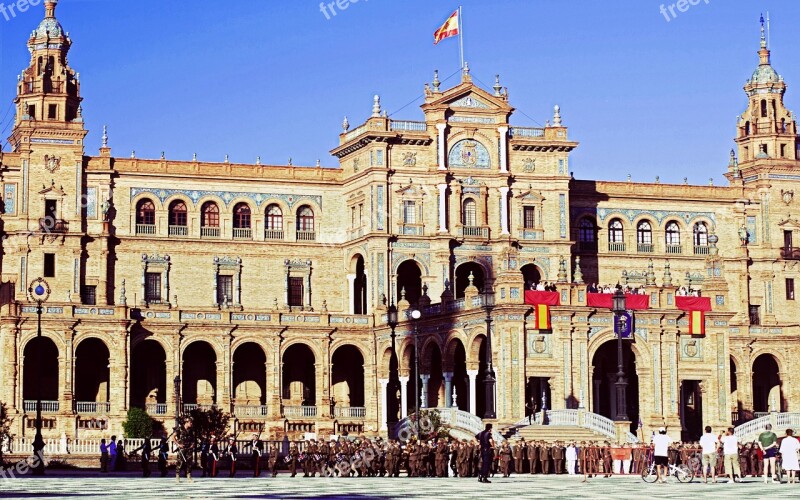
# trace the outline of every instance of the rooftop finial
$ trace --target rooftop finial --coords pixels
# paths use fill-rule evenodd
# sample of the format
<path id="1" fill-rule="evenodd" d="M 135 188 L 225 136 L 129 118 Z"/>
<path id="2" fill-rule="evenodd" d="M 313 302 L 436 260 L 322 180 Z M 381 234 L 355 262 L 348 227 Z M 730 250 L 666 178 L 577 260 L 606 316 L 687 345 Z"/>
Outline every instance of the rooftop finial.
<path id="1" fill-rule="evenodd" d="M 381 113 L 381 111 L 380 96 L 376 94 L 373 99 L 372 117 L 380 117 Z"/>
<path id="2" fill-rule="evenodd" d="M 469 67 L 468 62 L 464 62 L 464 65 L 462 71 L 462 82 L 465 81 L 471 81 L 470 71 Z"/>
<path id="3" fill-rule="evenodd" d="M 261 156 L 257 156 L 256 163 L 256 165 L 261 165 Z"/>
<path id="4" fill-rule="evenodd" d="M 55 16 L 55 9 L 58 2 L 58 0 L 45 0 L 45 17 L 48 18 L 54 18 Z"/>
<path id="5" fill-rule="evenodd" d="M 432 83 L 434 92 L 439 92 L 440 85 L 441 83 L 439 79 L 439 75 L 438 70 L 434 70 L 434 78 Z"/>
<path id="6" fill-rule="evenodd" d="M 766 31 L 765 24 L 765 20 L 762 12 L 760 19 L 761 29 L 760 27 L 761 33 L 761 37 L 760 41 L 762 49 L 767 48 Z"/>
<path id="7" fill-rule="evenodd" d="M 494 91 L 494 96 L 497 97 L 501 97 L 501 93 L 502 87 L 500 84 L 500 77 L 498 73 L 495 78 L 495 83 L 493 87 Z"/>
<path id="8" fill-rule="evenodd" d="M 347 116 L 345 116 L 343 121 L 342 126 L 343 132 L 347 132 L 348 131 L 350 126 Z"/>
<path id="9" fill-rule="evenodd" d="M 561 117 L 560 112 L 560 108 L 559 104 L 554 106 L 554 110 L 553 125 L 556 127 L 561 127 L 562 125 Z"/>
<path id="10" fill-rule="evenodd" d="M 108 140 L 107 127 L 105 124 L 103 127 L 102 144 L 103 149 L 108 147 Z"/>

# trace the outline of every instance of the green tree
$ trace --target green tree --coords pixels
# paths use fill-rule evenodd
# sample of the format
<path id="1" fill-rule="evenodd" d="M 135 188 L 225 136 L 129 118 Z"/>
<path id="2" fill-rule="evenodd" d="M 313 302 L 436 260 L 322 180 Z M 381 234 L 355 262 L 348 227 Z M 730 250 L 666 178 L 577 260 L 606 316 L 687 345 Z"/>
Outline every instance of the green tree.
<path id="1" fill-rule="evenodd" d="M 178 420 L 182 427 L 186 421 L 191 421 L 193 431 L 196 437 L 201 440 L 209 439 L 214 436 L 220 441 L 226 439 L 229 433 L 229 423 L 231 416 L 229 413 L 223 411 L 216 407 L 208 409 L 195 408 L 187 414 L 181 415 Z"/>
<path id="2" fill-rule="evenodd" d="M 10 440 L 13 436 L 10 431 L 10 427 L 13 419 L 10 417 L 5 403 L 0 402 L 0 468 L 4 462 L 3 461 L 3 452 L 5 443 Z"/>
<path id="3" fill-rule="evenodd" d="M 146 438 L 151 436 L 154 430 L 153 425 L 154 421 L 153 420 L 146 411 L 140 408 L 132 407 L 128 411 L 126 420 L 122 424 L 125 437 L 130 438 Z"/>

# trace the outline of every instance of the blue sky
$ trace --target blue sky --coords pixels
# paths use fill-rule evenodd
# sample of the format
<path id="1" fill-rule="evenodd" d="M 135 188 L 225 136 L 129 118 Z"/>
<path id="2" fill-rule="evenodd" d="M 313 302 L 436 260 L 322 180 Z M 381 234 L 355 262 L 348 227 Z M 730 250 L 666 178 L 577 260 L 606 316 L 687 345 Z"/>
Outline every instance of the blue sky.
<path id="1" fill-rule="evenodd" d="M 81 75 L 85 119 L 90 130 L 86 152 L 95 155 L 106 123 L 114 156 L 158 157 L 163 149 L 168 158 L 189 160 L 196 151 L 200 160 L 252 162 L 260 155 L 264 163 L 283 164 L 292 156 L 294 164 L 313 165 L 318 157 L 326 167 L 337 163 L 327 152 L 336 146 L 344 114 L 354 127 L 369 117 L 373 94 L 381 94 L 383 107 L 395 118 L 419 120 L 422 87 L 438 68 L 443 78 L 458 70 L 457 38 L 433 46 L 432 33 L 459 4 L 440 0 L 361 0 L 325 17 L 317 0 L 175 1 L 61 0 L 56 15 L 74 40 L 69 62 Z M 659 9 L 676 2 L 656 0 L 560 1 L 526 0 L 463 0 L 465 53 L 474 77 L 490 87 L 498 72 L 517 111 L 511 121 L 519 126 L 539 126 L 552 116 L 552 105 L 559 104 L 571 137 L 581 143 L 570 163 L 576 178 L 622 180 L 630 173 L 639 181 L 681 182 L 687 176 L 691 184 L 722 183 L 737 117 L 747 104 L 742 86 L 758 64 L 759 13 L 770 11 L 773 65 L 789 84 L 787 107 L 800 111 L 800 53 L 791 37 L 800 17 L 800 1 L 704 0 L 668 21 Z M 0 22 L 0 113 L 3 144 L 9 133 L 7 110 L 14 96 L 16 76 L 28 64 L 27 37 L 43 16 L 43 5 Z M 455 76 L 445 86 L 458 83 Z"/>

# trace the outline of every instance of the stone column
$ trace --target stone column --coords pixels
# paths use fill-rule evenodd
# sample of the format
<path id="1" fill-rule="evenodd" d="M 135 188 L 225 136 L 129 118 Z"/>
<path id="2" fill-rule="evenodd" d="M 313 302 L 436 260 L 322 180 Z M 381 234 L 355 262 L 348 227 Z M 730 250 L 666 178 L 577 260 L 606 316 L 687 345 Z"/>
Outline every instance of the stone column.
<path id="1" fill-rule="evenodd" d="M 380 431 L 388 431 L 387 420 L 388 416 L 387 405 L 387 387 L 389 380 L 387 379 L 379 379 L 378 381 L 381 387 L 381 398 L 379 403 L 381 410 L 381 421 Z"/>
<path id="2" fill-rule="evenodd" d="M 446 170 L 446 148 L 445 137 L 446 123 L 440 123 L 435 125 L 438 131 L 438 170 Z"/>
<path id="3" fill-rule="evenodd" d="M 443 372 L 444 383 L 445 391 L 444 397 L 445 401 L 445 408 L 452 408 L 452 381 L 454 373 L 452 372 Z"/>
<path id="4" fill-rule="evenodd" d="M 399 379 L 400 383 L 401 397 L 401 418 L 407 418 L 407 409 L 408 405 L 407 396 L 407 385 L 409 381 L 409 376 L 400 376 Z"/>
<path id="5" fill-rule="evenodd" d="M 501 215 L 500 219 L 501 225 L 501 235 L 509 235 L 508 204 L 508 199 L 509 187 L 505 186 L 499 188 L 501 201 L 500 209 L 501 211 Z"/>
<path id="6" fill-rule="evenodd" d="M 420 397 L 420 408 L 428 408 L 428 385 L 430 378 L 430 374 L 421 374 L 420 376 L 422 383 L 422 385 L 419 397 Z"/>
<path id="7" fill-rule="evenodd" d="M 446 196 L 447 184 L 445 183 L 436 185 L 439 191 L 439 232 L 447 232 L 447 224 L 446 201 Z"/>
<path id="8" fill-rule="evenodd" d="M 355 292 L 354 287 L 354 283 L 356 276 L 355 274 L 347 274 L 346 276 L 348 283 L 348 311 L 350 315 L 355 314 L 354 304 Z"/>
<path id="9" fill-rule="evenodd" d="M 476 380 L 479 370 L 467 370 L 467 374 L 469 378 L 469 412 L 474 415 L 476 414 Z"/>
<path id="10" fill-rule="evenodd" d="M 500 148 L 499 152 L 500 156 L 499 160 L 501 173 L 508 173 L 507 162 L 507 135 L 509 128 L 506 126 L 502 126 L 498 127 L 499 137 L 499 144 Z"/>

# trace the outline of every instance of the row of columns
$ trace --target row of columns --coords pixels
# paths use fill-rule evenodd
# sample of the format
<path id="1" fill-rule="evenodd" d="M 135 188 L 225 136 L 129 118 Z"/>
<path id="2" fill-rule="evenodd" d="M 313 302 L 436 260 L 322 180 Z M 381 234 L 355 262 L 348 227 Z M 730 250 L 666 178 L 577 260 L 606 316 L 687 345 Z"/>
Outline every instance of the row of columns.
<path id="1" fill-rule="evenodd" d="M 448 230 L 446 217 L 447 219 L 446 203 L 447 193 L 446 193 L 448 185 L 446 183 L 436 184 L 439 192 L 438 200 L 439 226 L 438 231 L 445 234 Z M 501 208 L 500 210 L 501 214 L 500 222 L 502 235 L 509 235 L 509 213 L 508 196 L 511 189 L 507 186 L 503 186 L 498 188 L 500 194 Z"/>

